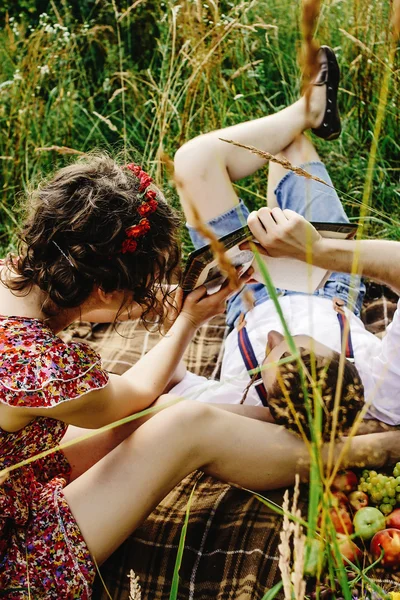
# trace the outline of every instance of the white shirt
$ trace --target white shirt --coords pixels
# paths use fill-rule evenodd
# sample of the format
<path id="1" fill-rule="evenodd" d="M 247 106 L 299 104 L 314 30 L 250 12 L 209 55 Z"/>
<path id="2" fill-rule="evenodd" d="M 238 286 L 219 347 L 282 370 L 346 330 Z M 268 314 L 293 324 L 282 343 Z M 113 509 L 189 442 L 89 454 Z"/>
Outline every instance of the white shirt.
<path id="1" fill-rule="evenodd" d="M 355 364 L 364 386 L 365 400 L 369 405 L 368 417 L 378 419 L 390 425 L 400 425 L 400 302 L 386 335 L 382 340 L 366 330 L 361 320 L 350 311 L 346 310 L 350 324 Z M 220 381 L 212 381 L 188 372 L 182 381 L 172 389 L 171 393 L 188 398 L 206 402 L 238 404 L 250 379 L 238 346 L 238 335 L 235 329 L 226 338 Z M 291 335 L 308 335 L 337 352 L 341 351 L 341 335 L 340 326 L 331 299 L 297 294 L 280 297 L 279 302 Z M 267 300 L 254 308 L 246 314 L 246 328 L 257 359 L 260 365 L 265 357 L 268 332 L 274 330 L 283 333 L 282 325 L 272 300 Z M 261 405 L 260 399 L 253 385 L 246 398 L 245 404 Z"/>

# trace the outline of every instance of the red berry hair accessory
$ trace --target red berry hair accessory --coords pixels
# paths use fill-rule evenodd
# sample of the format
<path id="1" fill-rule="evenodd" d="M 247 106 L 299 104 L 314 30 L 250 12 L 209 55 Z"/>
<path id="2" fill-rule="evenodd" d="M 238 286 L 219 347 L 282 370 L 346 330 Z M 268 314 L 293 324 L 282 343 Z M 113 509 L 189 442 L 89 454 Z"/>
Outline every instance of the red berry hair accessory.
<path id="1" fill-rule="evenodd" d="M 142 201 L 137 210 L 141 218 L 138 224 L 128 227 L 125 232 L 126 234 L 126 239 L 122 242 L 121 253 L 132 253 L 136 251 L 138 244 L 136 240 L 142 236 L 147 234 L 151 227 L 149 220 L 146 217 L 156 211 L 158 204 L 156 199 L 157 195 L 155 191 L 148 189 L 152 182 L 152 178 L 138 165 L 131 163 L 126 165 L 126 168 L 130 170 L 139 180 L 139 191 L 143 194 Z"/>

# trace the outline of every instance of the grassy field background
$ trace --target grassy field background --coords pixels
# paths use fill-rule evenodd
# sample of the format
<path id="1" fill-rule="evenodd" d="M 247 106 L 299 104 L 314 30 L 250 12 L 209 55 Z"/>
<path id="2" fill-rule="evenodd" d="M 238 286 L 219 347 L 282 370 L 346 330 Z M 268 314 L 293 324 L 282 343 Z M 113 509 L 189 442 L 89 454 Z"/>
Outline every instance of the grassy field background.
<path id="1" fill-rule="evenodd" d="M 200 133 L 278 111 L 299 97 L 301 72 L 298 59 L 302 40 L 302 4 L 289 0 L 198 1 L 114 0 L 47 1 L 19 0 L 7 8 L 0 2 L 0 156 L 1 178 L 0 219 L 0 251 L 3 255 L 14 243 L 23 198 L 29 188 L 82 153 L 101 148 L 127 162 L 134 160 L 148 170 L 176 206 L 177 198 L 166 164 L 183 142 Z M 335 48 L 342 70 L 340 101 L 343 130 L 340 140 L 330 143 L 314 140 L 351 218 L 364 222 L 363 235 L 400 240 L 400 82 L 400 49 L 391 27 L 390 0 L 325 0 L 312 27 L 318 40 Z M 327 516 L 331 505 L 329 473 L 325 474 L 320 464 L 321 437 L 317 417 L 312 437 L 307 544 L 320 556 L 319 578 L 325 553 L 331 580 L 337 572 L 344 599 L 354 598 L 343 567 L 334 528 Z M 263 204 L 266 193 L 267 169 L 238 184 L 237 191 L 253 209 Z M 325 545 L 321 548 L 316 517 L 323 515 Z M 274 300 L 278 304 L 268 272 L 264 274 Z M 367 576 L 368 568 L 358 576 L 376 591 Z M 397 27 L 400 32 L 400 1 L 392 0 L 398 4 Z M 182 231 L 184 251 L 189 250 L 189 242 Z M 303 0 L 316 10 L 317 0 Z M 171 590 L 171 600 L 178 596 Z M 272 599 L 275 593 L 264 596 Z"/>
<path id="2" fill-rule="evenodd" d="M 0 160 L 2 187 L 0 206 L 0 248 L 5 251 L 12 242 L 19 215 L 20 200 L 27 188 L 74 158 L 72 154 L 100 148 L 138 160 L 176 200 L 174 190 L 160 161 L 162 155 L 172 156 L 181 143 L 198 133 L 277 111 L 298 97 L 300 90 L 299 50 L 301 39 L 301 4 L 288 0 L 275 0 L 203 2 L 192 0 L 158 2 L 154 0 L 57 2 L 20 0 L 8 11 L 0 7 L 3 24 L 0 34 Z M 350 215 L 357 218 L 368 168 L 368 160 L 383 77 L 389 68 L 390 6 L 388 1 L 333 0 L 322 4 L 316 28 L 317 39 L 336 48 L 342 71 L 340 105 L 343 121 L 343 133 L 339 141 L 328 143 L 315 140 Z M 400 240 L 399 52 L 392 70 L 384 123 L 379 141 L 370 209 L 365 216 L 366 234 Z M 266 171 L 241 182 L 238 191 L 252 207 L 261 205 L 266 192 Z"/>

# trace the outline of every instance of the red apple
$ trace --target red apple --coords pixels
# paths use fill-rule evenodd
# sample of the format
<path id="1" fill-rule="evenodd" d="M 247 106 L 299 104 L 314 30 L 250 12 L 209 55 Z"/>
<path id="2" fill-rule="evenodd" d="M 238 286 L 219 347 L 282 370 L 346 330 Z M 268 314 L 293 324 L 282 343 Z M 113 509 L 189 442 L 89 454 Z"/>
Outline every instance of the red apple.
<path id="1" fill-rule="evenodd" d="M 363 556 L 363 552 L 348 536 L 341 534 L 337 534 L 337 538 L 339 547 L 339 550 L 343 557 L 348 559 L 353 563 L 360 563 Z M 344 560 L 343 560 L 344 564 L 349 564 Z"/>
<path id="2" fill-rule="evenodd" d="M 362 508 L 366 507 L 369 503 L 369 499 L 367 494 L 361 491 L 357 490 L 350 493 L 349 498 L 350 504 L 354 511 L 357 511 Z"/>
<path id="3" fill-rule="evenodd" d="M 338 508 L 334 508 L 329 511 L 330 517 L 333 525 L 336 532 L 342 534 L 346 534 L 348 535 L 353 533 L 354 529 L 352 521 L 350 514 L 346 509 L 347 508 L 339 507 Z"/>
<path id="4" fill-rule="evenodd" d="M 345 493 L 344 493 L 340 491 L 336 491 L 332 493 L 333 500 L 332 503 L 334 507 L 342 507 L 347 509 L 349 506 L 349 500 Z"/>
<path id="5" fill-rule="evenodd" d="M 386 522 L 386 527 L 388 528 L 392 528 L 399 529 L 400 531 L 400 508 L 396 509 L 387 517 Z"/>
<path id="6" fill-rule="evenodd" d="M 333 481 L 331 486 L 334 491 L 341 491 L 347 493 L 356 490 L 358 485 L 358 481 L 357 477 L 355 473 L 349 470 L 343 470 L 338 472 Z"/>
<path id="7" fill-rule="evenodd" d="M 400 568 L 400 530 L 393 528 L 385 529 L 376 533 L 372 539 L 371 542 L 370 550 L 374 560 L 377 560 L 380 556 L 383 550 L 384 554 L 379 564 L 388 569 L 396 569 Z"/>

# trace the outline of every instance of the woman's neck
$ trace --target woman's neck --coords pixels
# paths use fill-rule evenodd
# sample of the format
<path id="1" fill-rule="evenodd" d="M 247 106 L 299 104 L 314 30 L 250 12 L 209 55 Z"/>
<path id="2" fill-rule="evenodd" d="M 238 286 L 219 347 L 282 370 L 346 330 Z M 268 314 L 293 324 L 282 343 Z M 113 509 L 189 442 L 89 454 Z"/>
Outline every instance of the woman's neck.
<path id="1" fill-rule="evenodd" d="M 81 307 L 69 309 L 60 309 L 53 315 L 48 315 L 43 312 L 43 307 L 46 297 L 45 293 L 40 290 L 37 286 L 33 286 L 31 290 L 27 293 L 12 292 L 4 283 L 0 283 L 0 314 L 4 316 L 15 316 L 41 320 L 56 333 L 62 330 L 75 320 L 79 320 L 81 315 Z"/>

